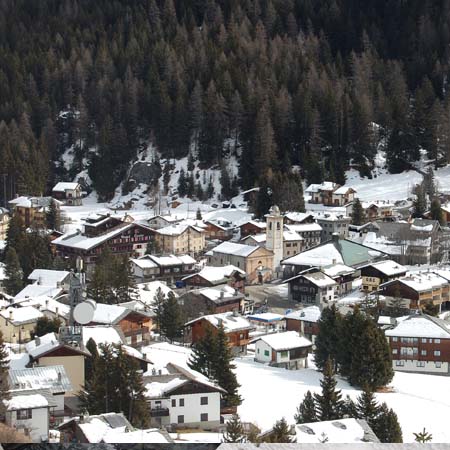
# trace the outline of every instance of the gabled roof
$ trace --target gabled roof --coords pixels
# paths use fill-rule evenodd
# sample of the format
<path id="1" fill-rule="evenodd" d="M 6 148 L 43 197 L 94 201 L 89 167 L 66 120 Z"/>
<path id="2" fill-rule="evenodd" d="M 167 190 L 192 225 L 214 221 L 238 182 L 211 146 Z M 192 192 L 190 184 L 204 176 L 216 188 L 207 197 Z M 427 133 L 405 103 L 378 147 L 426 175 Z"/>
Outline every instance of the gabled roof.
<path id="1" fill-rule="evenodd" d="M 339 195 L 344 195 L 348 192 L 350 191 L 355 193 L 356 192 L 352 187 L 346 186 L 342 186 L 338 188 L 332 193 Z"/>
<path id="2" fill-rule="evenodd" d="M 296 212 L 288 212 L 284 214 L 284 217 L 290 220 L 299 224 L 303 223 L 305 220 L 313 218 L 312 214 L 308 213 Z"/>
<path id="3" fill-rule="evenodd" d="M 262 229 L 266 229 L 267 225 L 266 222 L 262 222 L 254 220 L 249 220 L 238 226 L 241 227 L 242 227 L 248 224 L 250 224 L 258 228 Z"/>
<path id="4" fill-rule="evenodd" d="M 81 189 L 81 187 L 79 183 L 73 182 L 59 182 L 53 187 L 52 191 L 57 192 L 64 192 L 67 190 L 72 190 Z"/>
<path id="5" fill-rule="evenodd" d="M 317 232 L 322 231 L 322 228 L 318 223 L 315 222 L 311 223 L 303 223 L 295 224 L 289 225 L 291 224 L 286 224 L 285 226 L 288 230 L 299 233 L 316 231 Z"/>
<path id="6" fill-rule="evenodd" d="M 58 282 L 59 283 L 63 282 L 70 274 L 70 272 L 62 270 L 35 269 L 28 277 L 28 280 L 37 282 L 41 285 L 46 286 L 52 286 L 56 287 Z"/>
<path id="7" fill-rule="evenodd" d="M 184 224 L 180 223 L 181 224 L 172 225 L 158 229 L 156 232 L 157 233 L 161 235 L 174 236 L 178 236 L 184 233 L 190 229 L 191 229 L 199 233 L 204 233 L 204 229 L 201 228 L 196 226 Z"/>
<path id="8" fill-rule="evenodd" d="M 281 262 L 282 265 L 289 265 L 312 266 L 320 267 L 329 266 L 337 263 L 349 266 L 356 267 L 369 262 L 384 255 L 384 252 L 354 242 L 346 239 L 336 239 L 333 237 L 332 239 L 294 256 L 286 259 Z"/>
<path id="9" fill-rule="evenodd" d="M 392 260 L 385 260 L 381 261 L 372 263 L 360 267 L 360 269 L 368 267 L 372 267 L 375 268 L 382 273 L 387 276 L 393 276 L 402 274 L 406 273 L 408 269 L 405 267 Z"/>
<path id="10" fill-rule="evenodd" d="M 301 273 L 295 276 L 284 281 L 283 284 L 288 283 L 299 278 L 304 278 L 316 286 L 321 288 L 335 286 L 336 282 L 330 277 L 321 271 L 315 272 L 309 272 Z"/>
<path id="11" fill-rule="evenodd" d="M 47 399 L 43 395 L 39 394 L 35 394 L 29 395 L 16 393 L 12 395 L 10 400 L 3 400 L 3 402 L 6 407 L 7 411 L 19 410 L 23 409 L 27 409 L 48 408 L 49 405 Z"/>
<path id="12" fill-rule="evenodd" d="M 55 298 L 63 293 L 63 288 L 61 287 L 45 285 L 41 285 L 34 283 L 26 286 L 18 293 L 14 296 L 14 303 L 17 303 L 22 300 L 29 299 L 33 299 L 38 297 Z"/>
<path id="13" fill-rule="evenodd" d="M 307 193 L 316 193 L 322 191 L 334 191 L 339 185 L 333 182 L 327 181 L 322 182 L 324 183 L 318 184 L 312 184 L 307 187 L 305 191 Z"/>
<path id="14" fill-rule="evenodd" d="M 357 271 L 353 268 L 345 265 L 346 264 L 336 264 L 327 267 L 323 267 L 322 270 L 325 274 L 332 278 L 335 277 L 346 275 L 353 274 Z"/>
<path id="15" fill-rule="evenodd" d="M 425 272 L 423 273 L 413 273 L 407 276 L 393 280 L 387 282 L 380 285 L 380 288 L 389 285 L 393 283 L 400 283 L 418 292 L 430 291 L 430 290 L 438 288 L 448 284 L 448 281 L 444 278 L 436 273 L 432 272 Z"/>
<path id="16" fill-rule="evenodd" d="M 209 287 L 196 290 L 194 293 L 201 295 L 205 297 L 209 300 L 216 304 L 220 304 L 229 300 L 232 299 L 240 300 L 245 296 L 240 292 L 229 286 L 224 286 L 220 288 L 215 288 Z"/>
<path id="17" fill-rule="evenodd" d="M 10 307 L 0 311 L 0 315 L 4 318 L 9 321 L 15 326 L 30 323 L 37 321 L 41 317 L 44 315 L 37 309 L 31 306 L 25 306 L 16 308 Z"/>
<path id="18" fill-rule="evenodd" d="M 74 347 L 60 342 L 54 333 L 49 333 L 41 337 L 38 337 L 31 341 L 26 344 L 25 348 L 32 360 L 37 360 L 57 350 L 64 349 L 70 353 L 73 354 L 73 353 L 78 354 L 85 356 L 90 356 L 90 353 L 83 348 L 78 347 Z"/>
<path id="19" fill-rule="evenodd" d="M 15 370 L 9 370 L 9 382 L 12 389 L 47 389 L 54 393 L 69 392 L 73 391 L 73 387 L 68 377 L 64 366 L 60 365 L 56 365 L 52 366 L 41 366 Z"/>
<path id="20" fill-rule="evenodd" d="M 400 337 L 437 338 L 450 339 L 450 324 L 447 322 L 441 319 L 423 314 L 420 314 L 411 316 L 400 322 L 393 328 L 385 331 L 385 336 Z"/>
<path id="21" fill-rule="evenodd" d="M 229 242 L 224 242 L 211 250 L 212 254 L 217 253 L 228 254 L 236 256 L 248 257 L 249 256 L 256 251 L 262 248 L 257 246 L 252 246 L 241 244 Z M 266 251 L 270 252 L 269 250 Z"/>
<path id="22" fill-rule="evenodd" d="M 291 319 L 296 320 L 317 323 L 321 316 L 321 312 L 319 306 L 310 306 L 300 310 L 294 311 L 286 315 L 284 319 Z"/>
<path id="23" fill-rule="evenodd" d="M 280 351 L 312 346 L 312 342 L 305 338 L 301 336 L 295 331 L 285 331 L 287 332 L 268 334 L 270 335 L 260 336 L 250 342 L 255 343 L 261 340 L 264 342 L 276 351 Z"/>
<path id="24" fill-rule="evenodd" d="M 228 265 L 219 267 L 209 266 L 203 267 L 201 271 L 194 274 L 189 275 L 183 278 L 184 281 L 191 279 L 193 277 L 198 276 L 204 279 L 212 284 L 219 284 L 226 283 L 231 276 L 236 272 L 245 277 L 246 275 L 245 271 L 242 270 L 233 265 Z"/>
<path id="25" fill-rule="evenodd" d="M 241 330 L 249 330 L 253 328 L 253 327 L 247 319 L 239 315 L 236 315 L 232 312 L 226 312 L 226 313 L 206 315 L 187 322 L 185 326 L 191 325 L 198 321 L 205 320 L 207 321 L 216 328 L 218 328 L 222 325 L 224 329 L 225 333 L 228 333 Z"/>

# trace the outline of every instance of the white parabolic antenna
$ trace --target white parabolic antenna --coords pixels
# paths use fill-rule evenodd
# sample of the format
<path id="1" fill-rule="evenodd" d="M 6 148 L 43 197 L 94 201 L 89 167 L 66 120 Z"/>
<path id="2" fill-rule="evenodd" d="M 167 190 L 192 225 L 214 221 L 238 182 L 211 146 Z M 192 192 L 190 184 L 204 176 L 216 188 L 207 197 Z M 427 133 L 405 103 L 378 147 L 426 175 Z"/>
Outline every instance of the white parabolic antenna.
<path id="1" fill-rule="evenodd" d="M 92 300 L 88 300 L 78 304 L 74 309 L 73 314 L 74 320 L 81 325 L 85 325 L 91 322 L 93 319 L 96 307 L 96 303 Z"/>

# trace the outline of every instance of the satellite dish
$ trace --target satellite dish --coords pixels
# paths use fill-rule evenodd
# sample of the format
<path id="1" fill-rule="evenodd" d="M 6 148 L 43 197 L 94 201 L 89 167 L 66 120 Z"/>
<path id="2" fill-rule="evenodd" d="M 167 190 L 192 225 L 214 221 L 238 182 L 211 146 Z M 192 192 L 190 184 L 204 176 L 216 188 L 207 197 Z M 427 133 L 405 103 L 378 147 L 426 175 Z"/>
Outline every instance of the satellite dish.
<path id="1" fill-rule="evenodd" d="M 92 300 L 88 300 L 78 304 L 74 309 L 73 314 L 74 320 L 81 325 L 85 325 L 91 322 L 93 319 L 96 308 L 96 303 Z"/>

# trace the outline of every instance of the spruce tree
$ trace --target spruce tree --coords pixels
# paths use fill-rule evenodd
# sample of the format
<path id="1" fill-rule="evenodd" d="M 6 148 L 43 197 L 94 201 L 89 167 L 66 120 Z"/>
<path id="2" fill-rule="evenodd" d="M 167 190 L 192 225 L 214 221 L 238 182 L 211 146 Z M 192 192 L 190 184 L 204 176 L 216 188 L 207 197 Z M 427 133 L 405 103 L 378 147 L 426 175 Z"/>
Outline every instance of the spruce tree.
<path id="1" fill-rule="evenodd" d="M 217 349 L 217 342 L 216 335 L 212 333 L 211 328 L 207 327 L 203 337 L 193 345 L 193 349 L 187 365 L 192 369 L 201 373 L 209 378 L 213 378 L 215 374 L 215 369 L 217 365 L 216 359 L 218 354 Z"/>
<path id="2" fill-rule="evenodd" d="M 161 326 L 164 309 L 164 305 L 167 299 L 161 288 L 159 287 L 156 292 L 154 298 L 152 305 L 152 310 L 155 315 L 153 321 L 156 327 L 156 330 L 159 334 L 161 331 Z"/>
<path id="3" fill-rule="evenodd" d="M 5 251 L 12 247 L 19 253 L 26 238 L 26 234 L 24 224 L 19 214 L 14 213 L 8 225 L 6 236 L 6 242 Z"/>
<path id="4" fill-rule="evenodd" d="M 243 427 L 242 423 L 238 414 L 234 414 L 229 422 L 228 420 L 226 427 L 226 430 L 223 436 L 223 442 L 228 443 L 241 443 L 246 442 L 246 438 Z"/>
<path id="5" fill-rule="evenodd" d="M 379 413 L 379 408 L 374 395 L 372 391 L 365 389 L 357 399 L 356 407 L 356 411 L 357 417 L 366 420 L 371 427 L 374 421 L 377 417 Z"/>
<path id="6" fill-rule="evenodd" d="M 182 197 L 186 196 L 187 192 L 187 182 L 184 169 L 182 167 L 180 170 L 178 181 L 178 193 L 180 197 Z"/>
<path id="7" fill-rule="evenodd" d="M 87 342 L 86 344 L 86 348 L 92 356 L 85 359 L 85 380 L 89 379 L 92 377 L 93 373 L 93 368 L 96 360 L 99 356 L 99 355 L 96 343 L 91 337 Z"/>
<path id="8" fill-rule="evenodd" d="M 161 320 L 161 334 L 167 338 L 171 342 L 182 337 L 183 333 L 183 325 L 184 323 L 182 315 L 182 311 L 180 306 L 177 300 L 172 292 L 170 292 L 167 299 L 163 304 Z"/>
<path id="9" fill-rule="evenodd" d="M 129 260 L 127 256 L 119 257 L 117 256 L 112 259 L 111 275 L 113 276 L 111 283 L 114 293 L 116 303 L 120 303 L 130 301 L 133 297 L 133 295 L 136 291 L 136 286 Z"/>
<path id="10" fill-rule="evenodd" d="M 388 384 L 392 379 L 394 374 L 392 366 L 391 351 L 383 332 L 370 317 L 366 317 L 364 326 L 359 335 L 352 344 L 351 351 L 352 356 L 348 380 L 352 385 L 365 386 L 372 390 L 375 390 Z"/>
<path id="11" fill-rule="evenodd" d="M 46 218 L 47 226 L 50 230 L 54 230 L 59 231 L 60 229 L 60 213 L 55 200 L 53 199 L 52 199 L 46 213 Z"/>
<path id="12" fill-rule="evenodd" d="M 292 443 L 296 441 L 295 436 L 292 435 L 290 428 L 284 416 L 282 419 L 276 422 L 270 433 L 269 442 L 274 443 Z"/>
<path id="13" fill-rule="evenodd" d="M 415 193 L 416 197 L 413 202 L 413 206 L 412 217 L 415 218 L 422 218 L 424 215 L 426 211 L 427 207 L 427 203 L 426 196 L 424 188 L 422 184 L 418 185 L 417 185 L 415 189 Z"/>
<path id="14" fill-rule="evenodd" d="M 23 288 L 23 272 L 16 252 L 13 247 L 9 247 L 6 252 L 5 263 L 5 275 L 4 286 L 7 294 L 14 296 Z"/>
<path id="15" fill-rule="evenodd" d="M 200 208 L 198 208 L 196 214 L 196 219 L 198 220 L 202 220 L 202 216 Z"/>
<path id="16" fill-rule="evenodd" d="M 335 305 L 330 307 L 324 308 L 318 323 L 319 331 L 315 342 L 316 348 L 314 355 L 315 364 L 319 370 L 323 370 L 327 360 L 329 358 L 335 362 L 335 371 L 337 367 L 339 349 L 340 330 L 342 318 Z"/>
<path id="17" fill-rule="evenodd" d="M 420 443 L 424 443 L 431 442 L 432 440 L 432 434 L 426 431 L 425 426 L 422 431 L 418 433 L 413 433 L 415 437 L 415 441 Z"/>
<path id="18" fill-rule="evenodd" d="M 357 197 L 353 203 L 351 217 L 353 226 L 354 225 L 363 225 L 365 222 L 365 214 L 360 201 Z"/>
<path id="19" fill-rule="evenodd" d="M 317 416 L 319 421 L 335 420 L 342 418 L 342 410 L 343 404 L 341 392 L 340 390 L 336 390 L 337 381 L 335 379 L 332 362 L 330 358 L 327 358 L 323 372 L 323 378 L 320 383 L 322 390 L 321 394 L 314 394 L 314 396 L 317 408 Z"/>
<path id="20" fill-rule="evenodd" d="M 0 399 L 0 422 L 3 420 L 1 420 L 4 416 L 5 412 L 5 406 L 2 400 L 10 400 L 9 384 L 8 380 L 9 374 L 9 360 L 8 353 L 3 339 L 3 335 L 0 331 Z"/>
<path id="21" fill-rule="evenodd" d="M 378 417 L 374 421 L 371 427 L 376 435 L 382 443 L 401 443 L 403 442 L 401 426 L 400 425 L 396 413 L 385 404 L 387 403 L 383 403 L 379 408 Z"/>
<path id="22" fill-rule="evenodd" d="M 234 370 L 236 367 L 233 363 L 233 358 L 228 339 L 222 326 L 220 326 L 216 336 L 216 349 L 217 353 L 214 358 L 212 374 L 219 386 L 226 390 L 227 394 L 224 394 L 224 403 L 228 406 L 237 406 L 243 402 L 238 392 L 240 386 L 237 380 Z"/>
<path id="23" fill-rule="evenodd" d="M 297 409 L 297 413 L 295 414 L 294 418 L 297 424 L 317 422 L 317 418 L 316 407 L 313 395 L 312 395 L 311 391 L 308 390 L 304 397 L 303 401 L 302 401 Z"/>
<path id="24" fill-rule="evenodd" d="M 431 219 L 439 221 L 440 225 L 445 225 L 443 215 L 441 209 L 441 204 L 439 198 L 435 197 L 431 200 L 430 211 L 430 215 Z"/>

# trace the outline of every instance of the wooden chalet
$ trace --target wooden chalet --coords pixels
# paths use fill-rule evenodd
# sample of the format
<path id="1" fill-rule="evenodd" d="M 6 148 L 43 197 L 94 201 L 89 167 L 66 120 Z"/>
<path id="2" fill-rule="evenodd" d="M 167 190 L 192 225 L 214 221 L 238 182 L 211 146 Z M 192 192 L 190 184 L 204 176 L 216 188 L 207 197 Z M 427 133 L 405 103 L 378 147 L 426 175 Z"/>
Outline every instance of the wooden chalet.
<path id="1" fill-rule="evenodd" d="M 266 223 L 252 220 L 251 220 L 241 225 L 240 226 L 240 233 L 241 239 L 242 239 L 247 236 L 252 235 L 263 233 L 266 231 Z"/>

